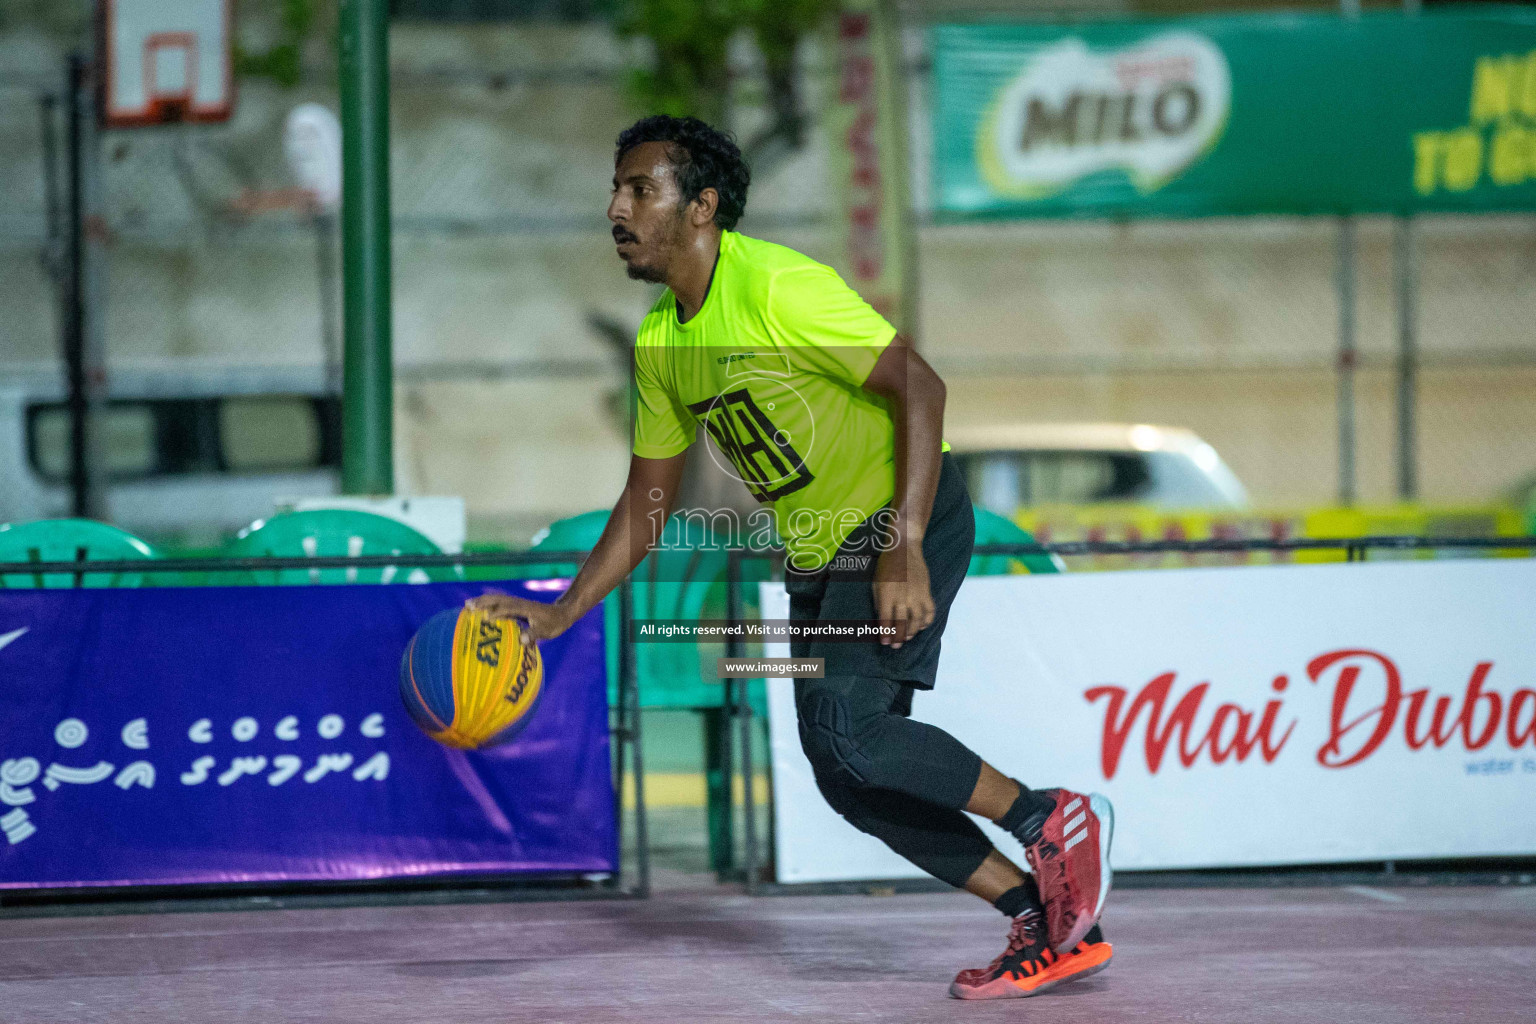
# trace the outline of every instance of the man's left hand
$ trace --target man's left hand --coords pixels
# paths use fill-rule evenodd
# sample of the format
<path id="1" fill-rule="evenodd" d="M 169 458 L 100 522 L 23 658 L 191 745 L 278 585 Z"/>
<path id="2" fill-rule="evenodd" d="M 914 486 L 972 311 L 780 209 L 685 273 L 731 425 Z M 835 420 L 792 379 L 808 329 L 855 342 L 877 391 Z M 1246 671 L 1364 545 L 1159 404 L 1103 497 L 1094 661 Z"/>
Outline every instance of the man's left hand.
<path id="1" fill-rule="evenodd" d="M 881 554 L 878 559 L 872 586 L 876 613 L 882 625 L 894 625 L 897 631 L 894 636 L 881 636 L 881 642 L 896 649 L 934 621 L 935 607 L 931 592 L 929 575 L 919 540 L 912 538 Z"/>

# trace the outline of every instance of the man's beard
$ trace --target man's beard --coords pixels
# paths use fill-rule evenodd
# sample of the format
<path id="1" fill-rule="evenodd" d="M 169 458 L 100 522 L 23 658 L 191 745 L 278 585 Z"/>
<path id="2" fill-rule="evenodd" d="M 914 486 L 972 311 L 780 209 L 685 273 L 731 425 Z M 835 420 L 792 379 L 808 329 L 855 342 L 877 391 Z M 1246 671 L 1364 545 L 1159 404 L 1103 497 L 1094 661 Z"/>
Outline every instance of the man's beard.
<path id="1" fill-rule="evenodd" d="M 664 271 L 659 267 L 651 265 L 645 265 L 629 262 L 626 266 L 626 272 L 628 277 L 633 280 L 644 281 L 650 283 L 663 283 L 665 279 Z"/>
<path id="2" fill-rule="evenodd" d="M 685 211 L 684 207 L 679 206 L 676 215 L 669 224 L 666 235 L 658 240 L 653 249 L 658 262 L 650 263 L 641 263 L 635 260 L 626 261 L 626 273 L 630 279 L 644 281 L 650 283 L 664 283 L 666 278 L 664 266 L 660 258 L 662 254 L 674 251 L 680 247 Z"/>

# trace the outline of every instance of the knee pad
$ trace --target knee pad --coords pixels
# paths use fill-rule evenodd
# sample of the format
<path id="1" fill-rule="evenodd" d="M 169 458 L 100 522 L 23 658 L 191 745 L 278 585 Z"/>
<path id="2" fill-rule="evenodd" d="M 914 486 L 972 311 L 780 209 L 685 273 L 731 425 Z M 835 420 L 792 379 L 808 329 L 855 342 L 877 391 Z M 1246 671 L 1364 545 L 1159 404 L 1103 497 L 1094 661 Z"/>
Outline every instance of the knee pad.
<path id="1" fill-rule="evenodd" d="M 799 722 L 802 747 L 816 772 L 843 784 L 858 787 L 870 785 L 875 766 L 868 746 L 882 714 L 890 713 L 888 707 L 881 705 L 879 694 L 859 694 L 859 687 L 875 690 L 875 681 L 855 679 L 853 687 L 811 686 L 803 693 L 799 709 Z"/>
<path id="2" fill-rule="evenodd" d="M 824 689 L 813 689 L 805 694 L 800 707 L 800 735 L 803 749 L 816 774 L 846 785 L 862 786 L 867 782 L 866 759 L 855 744 L 849 704 L 845 694 Z"/>

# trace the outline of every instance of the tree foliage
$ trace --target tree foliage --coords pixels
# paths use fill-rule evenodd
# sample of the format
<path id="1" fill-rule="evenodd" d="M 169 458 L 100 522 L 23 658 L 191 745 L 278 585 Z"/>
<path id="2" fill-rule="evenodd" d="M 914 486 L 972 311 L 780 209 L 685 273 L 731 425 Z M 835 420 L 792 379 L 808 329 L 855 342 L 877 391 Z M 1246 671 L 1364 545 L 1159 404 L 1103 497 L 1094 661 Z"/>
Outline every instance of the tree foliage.
<path id="1" fill-rule="evenodd" d="M 770 102 L 778 120 L 793 120 L 798 131 L 798 101 L 795 89 L 795 55 L 801 38 L 816 27 L 832 5 L 822 0 L 623 0 L 616 28 L 625 37 L 646 39 L 653 49 L 654 66 L 633 73 L 631 84 L 636 101 L 647 112 L 697 116 L 711 123 L 721 123 L 728 109 L 730 78 L 728 59 L 730 41 L 741 31 L 749 33 L 764 59 L 770 86 Z"/>
<path id="2" fill-rule="evenodd" d="M 303 55 L 307 42 L 323 30 L 320 17 L 325 0 L 243 0 L 237 9 L 242 22 L 261 21 L 271 26 L 273 39 L 260 49 L 242 43 L 238 32 L 234 47 L 234 67 L 237 74 L 245 76 L 266 77 L 286 88 L 293 88 L 300 83 L 303 72 Z"/>

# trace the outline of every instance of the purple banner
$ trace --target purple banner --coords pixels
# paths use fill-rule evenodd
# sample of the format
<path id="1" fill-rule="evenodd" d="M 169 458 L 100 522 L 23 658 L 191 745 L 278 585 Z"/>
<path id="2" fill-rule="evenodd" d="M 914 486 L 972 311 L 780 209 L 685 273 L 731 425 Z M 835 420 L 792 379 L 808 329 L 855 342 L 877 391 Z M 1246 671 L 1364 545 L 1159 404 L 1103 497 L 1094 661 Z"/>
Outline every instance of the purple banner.
<path id="1" fill-rule="evenodd" d="M 480 584 L 0 591 L 0 888 L 356 879 L 452 873 L 607 872 L 617 870 L 617 832 L 609 750 L 602 612 L 600 606 L 557 640 L 542 642 L 546 690 L 526 729 L 504 747 L 474 752 L 451 751 L 421 733 L 405 712 L 396 688 L 402 651 L 416 628 L 434 613 L 488 589 Z M 508 592 L 549 601 L 566 580 L 494 583 Z"/>

